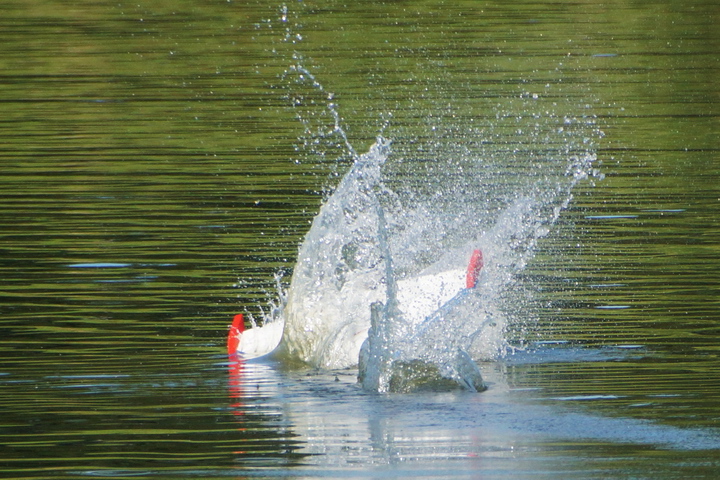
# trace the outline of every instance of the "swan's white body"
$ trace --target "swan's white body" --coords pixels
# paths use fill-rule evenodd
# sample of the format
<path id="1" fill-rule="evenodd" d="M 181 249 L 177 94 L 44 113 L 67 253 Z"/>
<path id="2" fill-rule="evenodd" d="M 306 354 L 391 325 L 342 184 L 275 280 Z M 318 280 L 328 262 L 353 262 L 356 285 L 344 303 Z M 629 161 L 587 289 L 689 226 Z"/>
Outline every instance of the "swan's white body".
<path id="1" fill-rule="evenodd" d="M 433 274 L 426 274 L 410 279 L 397 281 L 397 299 L 399 308 L 403 315 L 404 320 L 411 325 L 418 324 L 449 301 L 465 288 L 466 274 L 465 270 L 451 270 Z"/>
<path id="2" fill-rule="evenodd" d="M 473 252 L 467 269 L 443 269 L 439 263 L 423 274 L 396 280 L 392 262 L 392 253 L 382 196 L 391 204 L 393 195 L 382 183 L 381 167 L 389 152 L 389 143 L 380 137 L 367 153 L 358 157 L 335 191 L 321 208 L 300 248 L 287 298 L 279 313 L 259 327 L 243 332 L 242 315 L 235 316 L 228 338 L 228 351 L 247 360 L 268 355 L 286 362 L 306 364 L 316 368 L 337 369 L 360 365 L 360 376 L 368 379 L 362 386 L 377 391 L 387 391 L 386 381 L 378 377 L 380 370 L 393 368 L 395 359 L 389 359 L 388 352 L 402 356 L 400 369 L 408 365 L 405 359 L 435 366 L 439 375 L 477 390 L 482 383 L 476 366 L 462 348 L 455 347 L 441 358 L 418 352 L 417 347 L 433 352 L 439 343 L 456 344 L 442 341 L 445 337 L 460 338 L 455 325 L 465 319 L 461 316 L 452 321 L 455 306 L 467 303 L 468 293 L 475 287 L 482 264 L 482 254 L 478 249 Z M 363 375 L 368 368 L 371 376 Z M 363 362 L 358 361 L 363 350 Z"/>
<path id="3" fill-rule="evenodd" d="M 363 285 L 359 281 L 351 285 L 346 284 L 341 292 L 332 298 L 290 298 L 280 317 L 271 320 L 264 325 L 236 333 L 239 343 L 236 352 L 244 359 L 251 359 L 271 354 L 291 362 L 296 361 L 323 368 L 345 368 L 357 365 L 360 349 L 367 337 L 370 326 L 371 303 L 385 300 L 385 286 Z M 413 327 L 418 325 L 466 288 L 466 270 L 455 269 L 431 274 L 424 274 L 411 278 L 398 281 L 396 296 L 402 317 L 408 326 Z M 305 312 L 306 316 L 298 315 L 299 311 Z"/>

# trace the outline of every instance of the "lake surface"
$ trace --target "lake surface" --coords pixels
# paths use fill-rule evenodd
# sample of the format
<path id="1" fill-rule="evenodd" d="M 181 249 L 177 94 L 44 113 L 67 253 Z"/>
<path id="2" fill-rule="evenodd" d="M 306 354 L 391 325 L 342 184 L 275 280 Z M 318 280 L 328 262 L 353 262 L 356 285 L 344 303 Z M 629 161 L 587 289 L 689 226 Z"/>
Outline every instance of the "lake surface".
<path id="1" fill-rule="evenodd" d="M 642 478 L 715 478 L 720 470 L 720 82 L 720 9 L 715 2 L 418 2 L 116 2 L 11 1 L 0 7 L 0 276 L 0 471 L 4 478 Z M 388 175 L 398 191 L 438 193 L 464 165 L 452 158 L 486 158 L 491 182 L 482 188 L 522 191 L 524 178 L 542 159 L 583 150 L 594 153 L 602 175 L 576 185 L 572 202 L 537 247 L 517 283 L 517 311 L 508 334 L 517 350 L 481 366 L 490 388 L 481 394 L 454 391 L 380 396 L 357 387 L 354 371 L 324 372 L 255 363 L 229 369 L 224 347 L 227 326 L 236 312 L 255 312 L 276 297 L 275 275 L 288 282 L 298 247 L 323 198 L 349 166 L 353 154 L 335 126 L 340 126 L 353 150 L 363 153 L 380 133 L 394 142 Z"/>

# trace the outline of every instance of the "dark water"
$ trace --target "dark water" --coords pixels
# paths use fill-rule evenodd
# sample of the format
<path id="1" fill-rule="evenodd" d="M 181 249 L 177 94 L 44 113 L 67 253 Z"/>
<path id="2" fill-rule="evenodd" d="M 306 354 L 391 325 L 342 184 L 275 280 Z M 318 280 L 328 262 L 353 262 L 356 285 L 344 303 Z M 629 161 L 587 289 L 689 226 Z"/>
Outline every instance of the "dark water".
<path id="1" fill-rule="evenodd" d="M 5 478 L 405 477 L 410 478 L 715 478 L 720 470 L 720 282 L 719 33 L 720 9 L 711 2 L 511 3 L 294 2 L 287 5 L 232 2 L 24 2 L 0 5 L 0 276 L 0 471 Z M 274 294 L 275 272 L 291 270 L 298 245 L 326 190 L 347 165 L 326 104 L 334 101 L 352 146 L 363 152 L 379 132 L 394 140 L 420 187 L 442 177 L 432 159 L 466 150 L 487 154 L 501 181 L 513 181 L 529 157 L 588 142 L 606 179 L 577 187 L 574 201 L 518 282 L 532 317 L 512 330 L 531 348 L 482 367 L 491 388 L 483 394 L 449 393 L 386 396 L 366 394 L 355 385 L 354 372 L 323 373 L 252 364 L 229 373 L 223 353 L 225 330 L 234 312 L 254 311 Z M 295 81 L 289 65 L 303 63 L 326 91 Z M 583 125 L 571 135 L 559 134 L 555 127 L 578 117 Z"/>

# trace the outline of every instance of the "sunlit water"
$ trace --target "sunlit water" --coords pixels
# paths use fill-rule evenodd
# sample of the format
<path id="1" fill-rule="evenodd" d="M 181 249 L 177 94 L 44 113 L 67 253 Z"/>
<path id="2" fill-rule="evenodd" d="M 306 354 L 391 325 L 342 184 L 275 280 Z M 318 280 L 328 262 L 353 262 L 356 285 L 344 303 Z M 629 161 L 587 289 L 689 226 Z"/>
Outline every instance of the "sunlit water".
<path id="1" fill-rule="evenodd" d="M 0 155 L 0 272 L 3 278 L 0 355 L 0 463 L 7 478 L 403 477 L 408 478 L 714 478 L 720 468 L 718 326 L 718 62 L 717 8 L 711 4 L 458 4 L 253 5 L 172 3 L 94 4 L 81 7 L 27 2 L 3 7 Z M 566 209 L 542 232 L 503 296 L 509 353 L 479 364 L 489 390 L 479 394 L 461 391 L 382 395 L 366 392 L 356 383 L 356 370 L 287 369 L 281 364 L 229 365 L 223 349 L 227 325 L 235 312 L 258 312 L 276 296 L 274 274 L 284 270 L 288 282 L 300 244 L 326 193 L 350 167 L 353 152 L 364 153 L 379 133 L 393 141 L 385 182 L 406 205 L 427 205 L 433 219 L 458 201 L 475 212 L 481 193 L 487 208 L 472 226 L 487 232 L 516 192 L 543 193 L 547 162 L 589 151 L 605 179 L 575 184 Z M 464 213 L 439 222 L 426 244 L 442 250 L 465 232 Z M 483 188 L 459 188 L 474 165 L 482 168 Z M 423 265 L 431 264 L 437 249 L 414 251 Z M 304 67 L 324 89 L 297 75 Z M 347 138 L 335 131 L 338 120 Z"/>

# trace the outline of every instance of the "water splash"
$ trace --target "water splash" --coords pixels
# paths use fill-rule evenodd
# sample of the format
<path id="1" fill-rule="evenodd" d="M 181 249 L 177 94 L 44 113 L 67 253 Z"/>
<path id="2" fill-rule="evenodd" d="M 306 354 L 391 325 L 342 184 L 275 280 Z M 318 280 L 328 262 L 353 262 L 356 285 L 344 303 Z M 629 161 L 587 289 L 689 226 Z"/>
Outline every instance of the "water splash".
<path id="1" fill-rule="evenodd" d="M 383 167 L 390 156 L 390 141 L 380 137 L 367 153 L 356 157 L 353 165 L 313 221 L 301 247 L 288 292 L 257 334 L 266 329 L 276 335 L 283 323 L 282 340 L 273 355 L 287 362 L 299 362 L 320 368 L 335 369 L 359 365 L 359 379 L 365 389 L 376 391 L 408 391 L 420 388 L 445 388 L 452 385 L 475 391 L 485 388 L 476 360 L 496 358 L 506 350 L 505 332 L 509 321 L 500 306 L 518 275 L 530 261 L 539 238 L 545 236 L 571 200 L 573 187 L 592 173 L 593 154 L 568 157 L 563 177 L 526 190 L 497 214 L 490 228 L 464 237 L 455 230 L 454 248 L 447 248 L 431 262 L 416 261 L 423 269 L 413 268 L 413 253 L 427 251 L 439 218 L 432 218 L 422 204 L 405 207 L 401 198 L 384 183 Z M 474 248 L 482 248 L 488 260 L 475 288 L 465 288 L 465 267 Z"/>
<path id="2" fill-rule="evenodd" d="M 273 355 L 289 363 L 298 362 L 320 368 L 335 369 L 359 365 L 359 379 L 365 389 L 376 391 L 406 391 L 422 388 L 444 388 L 450 385 L 477 391 L 485 388 L 476 361 L 498 358 L 508 350 L 507 329 L 523 312 L 517 292 L 519 275 L 532 260 L 539 240 L 547 235 L 572 200 L 576 184 L 601 175 L 596 169 L 591 136 L 597 133 L 592 116 L 557 115 L 549 110 L 539 114 L 538 96 L 520 95 L 518 106 L 497 114 L 495 130 L 481 131 L 457 123 L 433 125 L 433 139 L 395 135 L 392 155 L 389 140 L 379 137 L 366 154 L 358 155 L 350 142 L 334 97 L 304 65 L 303 55 L 293 51 L 291 64 L 282 79 L 290 84 L 288 96 L 304 128 L 303 148 L 325 165 L 331 155 L 332 173 L 349 158 L 352 166 L 322 206 L 300 248 L 290 286 L 258 331 L 282 331 L 282 340 Z M 476 288 L 464 288 L 464 271 L 473 250 L 483 250 L 487 262 Z M 503 134 L 519 139 L 516 148 Z M 527 117 L 532 122 L 518 129 Z"/>
<path id="3" fill-rule="evenodd" d="M 344 177 L 334 193 L 325 203 L 316 217 L 300 249 L 283 313 L 285 328 L 278 355 L 290 360 L 298 360 L 314 366 L 326 368 L 344 368 L 357 364 L 359 350 L 370 326 L 370 304 L 384 299 L 387 273 L 382 267 L 382 252 L 379 247 L 378 234 L 380 227 L 380 195 L 391 195 L 381 180 L 381 168 L 389 153 L 389 142 L 380 138 L 366 154 L 357 157 L 352 168 Z"/>

